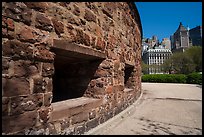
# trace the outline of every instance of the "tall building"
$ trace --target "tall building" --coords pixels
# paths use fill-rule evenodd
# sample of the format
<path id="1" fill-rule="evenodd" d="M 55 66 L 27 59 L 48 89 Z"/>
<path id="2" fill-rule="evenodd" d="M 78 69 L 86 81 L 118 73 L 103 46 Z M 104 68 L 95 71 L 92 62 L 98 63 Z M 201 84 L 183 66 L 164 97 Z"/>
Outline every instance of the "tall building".
<path id="1" fill-rule="evenodd" d="M 190 47 L 191 45 L 192 47 L 192 43 L 190 39 L 189 30 L 184 27 L 180 21 L 180 23 L 178 29 L 176 31 L 173 36 L 173 40 L 172 51 L 173 52 L 179 51 L 184 52 L 185 49 Z"/>
<path id="2" fill-rule="evenodd" d="M 202 46 L 202 26 L 197 26 L 197 27 L 190 29 L 189 33 L 190 35 L 190 37 L 192 41 L 192 45 L 195 46 Z"/>
<path id="3" fill-rule="evenodd" d="M 163 74 L 164 72 L 163 73 L 162 68 L 161 66 L 167 58 L 168 60 L 172 54 L 171 50 L 169 49 L 149 49 L 143 53 L 143 58 L 142 58 L 145 64 L 147 64 L 151 67 L 148 68 L 148 70 L 147 74 Z"/>
<path id="4" fill-rule="evenodd" d="M 165 49 L 170 49 L 171 51 L 171 43 L 169 39 L 167 38 L 163 38 L 161 44 Z"/>

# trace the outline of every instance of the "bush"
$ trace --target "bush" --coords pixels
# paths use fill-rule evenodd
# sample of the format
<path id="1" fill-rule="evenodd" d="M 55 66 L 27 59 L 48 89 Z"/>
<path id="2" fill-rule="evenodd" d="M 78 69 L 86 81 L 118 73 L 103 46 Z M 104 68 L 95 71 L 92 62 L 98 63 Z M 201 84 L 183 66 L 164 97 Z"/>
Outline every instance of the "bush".
<path id="1" fill-rule="evenodd" d="M 186 83 L 186 77 L 187 79 L 186 75 L 182 74 L 148 74 L 150 75 L 146 74 L 148 75 L 143 75 L 142 78 L 142 82 L 151 82 L 166 83 Z"/>
<path id="2" fill-rule="evenodd" d="M 198 73 L 194 73 L 196 72 L 192 73 L 191 73 L 187 75 L 183 74 L 147 74 L 142 76 L 142 82 L 149 82 L 166 83 L 180 83 L 197 84 L 201 84 L 202 86 L 202 74 Z"/>
<path id="3" fill-rule="evenodd" d="M 201 84 L 202 86 L 202 74 L 201 74 L 194 72 L 195 73 L 191 73 L 187 75 L 187 83 L 192 84 Z"/>

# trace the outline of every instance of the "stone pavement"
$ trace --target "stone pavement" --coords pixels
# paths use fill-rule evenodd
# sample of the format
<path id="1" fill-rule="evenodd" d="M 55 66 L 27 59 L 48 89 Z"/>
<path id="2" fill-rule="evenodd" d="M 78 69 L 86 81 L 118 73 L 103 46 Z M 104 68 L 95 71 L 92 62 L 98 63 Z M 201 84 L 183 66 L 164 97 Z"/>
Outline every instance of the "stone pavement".
<path id="1" fill-rule="evenodd" d="M 138 100 L 133 104 L 116 116 L 112 118 L 106 122 L 87 132 L 85 135 L 202 135 L 202 86 L 194 84 L 186 84 L 164 83 L 142 83 L 142 93 Z"/>

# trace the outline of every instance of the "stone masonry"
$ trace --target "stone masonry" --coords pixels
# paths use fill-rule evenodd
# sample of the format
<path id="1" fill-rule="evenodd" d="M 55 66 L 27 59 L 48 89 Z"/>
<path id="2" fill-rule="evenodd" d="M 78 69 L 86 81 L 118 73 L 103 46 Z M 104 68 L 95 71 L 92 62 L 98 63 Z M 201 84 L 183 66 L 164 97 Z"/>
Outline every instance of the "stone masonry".
<path id="1" fill-rule="evenodd" d="M 43 134 L 47 135 L 56 134 L 64 134 L 71 135 L 82 134 L 113 117 L 133 103 L 139 96 L 141 92 L 141 48 L 142 28 L 138 12 L 133 2 L 2 2 L 2 134 Z"/>

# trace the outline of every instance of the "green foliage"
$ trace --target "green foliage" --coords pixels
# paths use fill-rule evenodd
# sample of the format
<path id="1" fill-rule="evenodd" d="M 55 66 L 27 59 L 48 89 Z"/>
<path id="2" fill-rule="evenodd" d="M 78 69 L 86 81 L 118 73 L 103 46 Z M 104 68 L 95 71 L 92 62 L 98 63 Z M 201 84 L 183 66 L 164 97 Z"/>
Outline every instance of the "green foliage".
<path id="1" fill-rule="evenodd" d="M 148 75 L 143 75 L 142 78 L 142 82 L 152 82 L 167 83 L 186 83 L 186 75 L 182 74 L 146 74 Z"/>
<path id="2" fill-rule="evenodd" d="M 197 84 L 202 84 L 202 74 L 196 73 L 192 73 L 190 74 L 186 74 L 188 75 L 182 74 L 147 74 L 142 76 L 142 82 L 147 82 L 164 83 L 180 83 Z"/>
<path id="3" fill-rule="evenodd" d="M 164 72 L 172 73 L 172 72 L 176 74 L 187 74 L 195 72 L 201 72 L 202 70 L 202 47 L 198 46 L 192 46 L 184 52 L 180 52 L 174 53 L 173 54 L 168 60 L 166 60 L 162 66 Z"/>
<path id="4" fill-rule="evenodd" d="M 188 74 L 187 77 L 187 83 L 192 84 L 201 84 L 202 86 L 202 74 L 196 73 L 190 73 L 192 74 Z"/>
<path id="5" fill-rule="evenodd" d="M 142 72 L 143 74 L 147 74 L 148 72 L 148 70 L 149 66 L 142 61 Z"/>
<path id="6" fill-rule="evenodd" d="M 201 72 L 202 70 L 202 47 L 200 46 L 194 46 L 190 47 L 190 48 L 185 51 L 187 52 L 185 52 L 187 56 L 191 57 L 193 62 L 195 66 L 195 71 L 197 72 Z"/>

